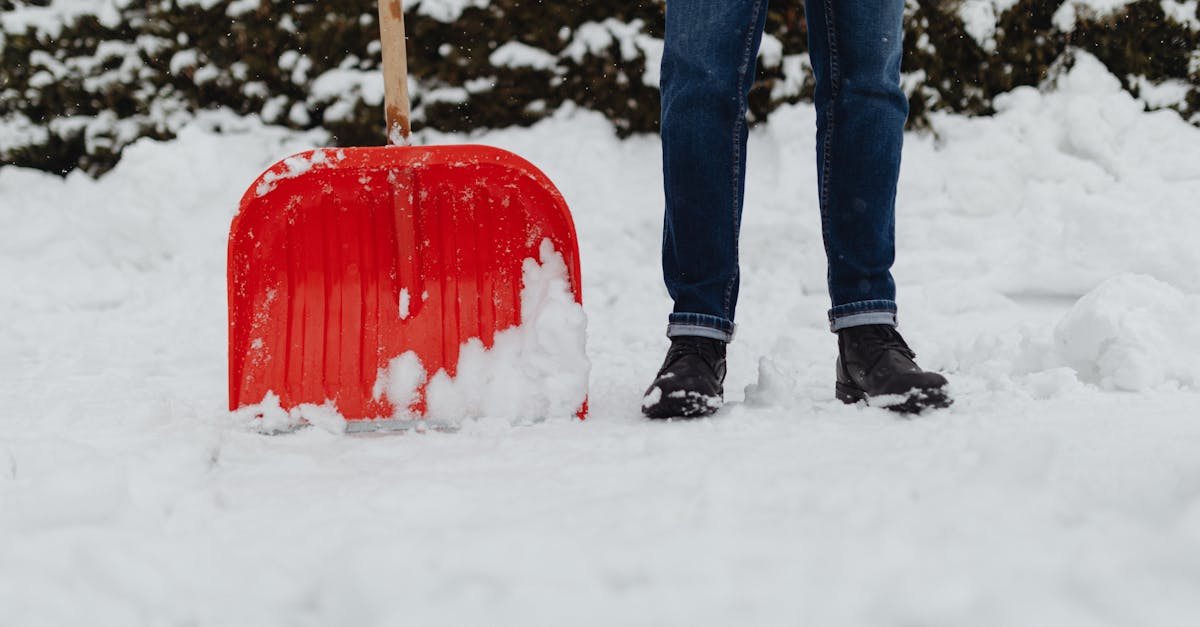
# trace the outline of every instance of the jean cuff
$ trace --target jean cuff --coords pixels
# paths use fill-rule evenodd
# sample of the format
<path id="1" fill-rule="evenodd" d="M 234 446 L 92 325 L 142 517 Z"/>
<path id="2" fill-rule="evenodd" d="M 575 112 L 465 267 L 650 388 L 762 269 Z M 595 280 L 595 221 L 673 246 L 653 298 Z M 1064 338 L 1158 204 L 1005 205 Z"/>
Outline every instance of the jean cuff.
<path id="1" fill-rule="evenodd" d="M 829 310 L 830 329 L 834 332 L 850 327 L 881 324 L 897 327 L 897 306 L 895 302 L 890 300 L 867 300 L 837 306 Z"/>
<path id="2" fill-rule="evenodd" d="M 687 336 L 697 336 L 720 340 L 727 343 L 732 341 L 736 330 L 736 325 L 731 321 L 715 316 L 703 314 L 677 312 L 670 314 L 666 337 Z"/>

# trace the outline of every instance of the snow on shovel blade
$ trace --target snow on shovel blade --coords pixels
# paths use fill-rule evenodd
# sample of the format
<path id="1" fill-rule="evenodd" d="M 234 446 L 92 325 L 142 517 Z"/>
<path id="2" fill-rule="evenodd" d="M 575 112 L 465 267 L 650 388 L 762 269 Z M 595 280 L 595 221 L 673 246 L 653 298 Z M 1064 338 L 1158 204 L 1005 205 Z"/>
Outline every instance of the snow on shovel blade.
<path id="1" fill-rule="evenodd" d="M 443 368 L 454 377 L 460 346 L 471 337 L 491 348 L 496 333 L 521 322 L 520 299 L 523 260 L 538 257 L 539 243 L 548 238 L 565 261 L 575 301 L 581 302 L 578 250 L 573 224 L 563 197 L 548 179 L 526 160 L 502 150 L 481 146 L 385 147 L 316 150 L 296 155 L 271 166 L 246 192 L 231 228 L 228 257 L 230 407 L 234 410 L 263 401 L 269 391 L 279 396 L 283 409 L 332 400 L 347 420 L 391 417 L 396 409 L 424 413 L 422 397 L 407 408 L 394 408 L 374 390 L 379 372 L 394 357 L 414 350 L 429 375 Z"/>

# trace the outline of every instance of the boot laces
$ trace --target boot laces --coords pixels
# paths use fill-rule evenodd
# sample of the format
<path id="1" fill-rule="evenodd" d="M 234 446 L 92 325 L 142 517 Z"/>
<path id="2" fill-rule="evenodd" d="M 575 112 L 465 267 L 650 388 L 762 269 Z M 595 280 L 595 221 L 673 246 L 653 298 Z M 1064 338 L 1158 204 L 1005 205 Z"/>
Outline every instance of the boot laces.
<path id="1" fill-rule="evenodd" d="M 881 357 L 887 350 L 893 350 L 901 353 L 910 359 L 915 359 L 917 354 L 910 348 L 896 329 L 890 326 L 881 325 L 881 328 L 865 335 L 863 342 L 877 350 Z"/>
<path id="2" fill-rule="evenodd" d="M 720 357 L 714 345 L 714 341 L 706 341 L 702 339 L 694 339 L 687 337 L 681 337 L 674 340 L 668 350 L 666 362 L 663 367 L 667 367 L 686 356 L 692 355 L 700 357 L 711 369 L 719 361 Z"/>

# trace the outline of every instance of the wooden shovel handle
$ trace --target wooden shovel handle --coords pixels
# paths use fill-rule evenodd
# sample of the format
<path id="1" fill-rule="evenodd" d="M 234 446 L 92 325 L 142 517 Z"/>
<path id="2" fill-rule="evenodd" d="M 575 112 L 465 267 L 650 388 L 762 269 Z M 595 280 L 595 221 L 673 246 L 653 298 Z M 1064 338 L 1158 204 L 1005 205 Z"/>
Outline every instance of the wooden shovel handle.
<path id="1" fill-rule="evenodd" d="M 407 145 L 410 132 L 410 104 L 407 86 L 407 68 L 402 0 L 378 0 L 378 6 L 385 92 L 385 105 L 386 131 L 389 145 Z"/>

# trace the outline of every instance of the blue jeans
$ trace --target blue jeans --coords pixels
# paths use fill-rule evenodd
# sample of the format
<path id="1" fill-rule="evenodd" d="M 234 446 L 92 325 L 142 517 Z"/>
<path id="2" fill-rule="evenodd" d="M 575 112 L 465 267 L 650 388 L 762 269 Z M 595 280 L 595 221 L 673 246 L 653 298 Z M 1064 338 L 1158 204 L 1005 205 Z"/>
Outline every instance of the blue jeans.
<path id="1" fill-rule="evenodd" d="M 663 246 L 663 273 L 674 307 L 669 319 L 668 336 L 697 335 L 729 341 L 732 337 L 739 284 L 738 241 L 743 202 L 747 133 L 747 96 L 754 79 L 758 49 L 766 19 L 767 0 L 667 0 L 665 46 L 661 71 L 663 164 L 666 201 Z M 894 258 L 895 199 L 908 101 L 899 86 L 904 0 L 806 0 L 810 53 L 816 81 L 818 191 L 832 307 L 828 313 L 832 330 L 867 324 L 896 324 L 895 285 L 890 271 Z"/>

